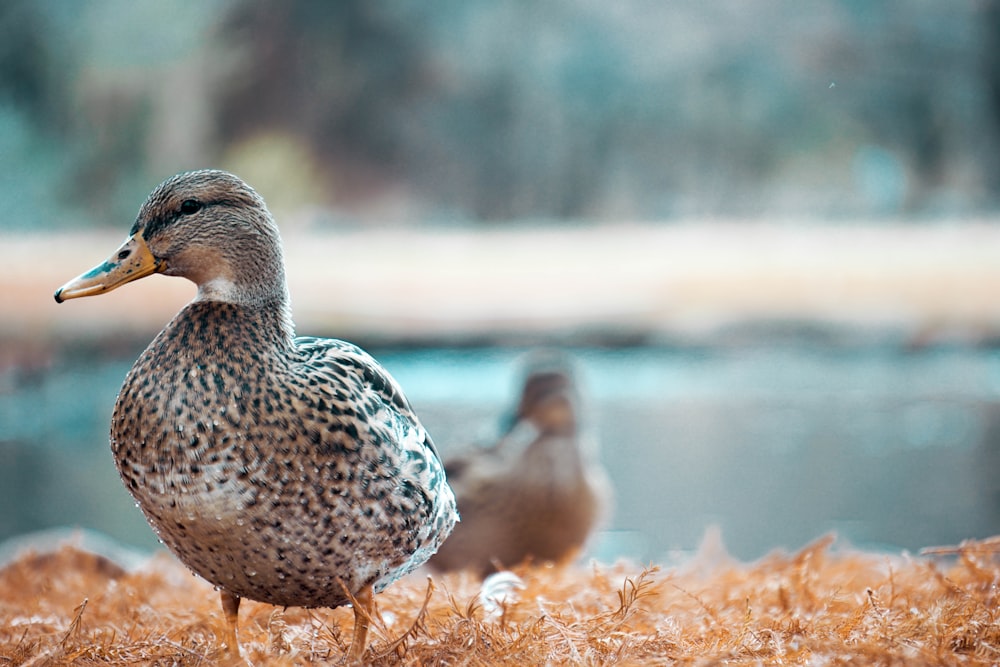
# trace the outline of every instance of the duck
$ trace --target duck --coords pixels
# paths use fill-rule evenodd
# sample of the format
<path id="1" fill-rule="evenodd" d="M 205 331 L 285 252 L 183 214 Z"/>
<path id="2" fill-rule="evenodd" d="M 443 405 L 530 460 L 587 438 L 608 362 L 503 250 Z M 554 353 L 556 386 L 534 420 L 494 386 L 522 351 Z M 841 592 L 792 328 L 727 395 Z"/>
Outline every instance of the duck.
<path id="1" fill-rule="evenodd" d="M 238 611 L 242 598 L 283 606 L 332 608 L 352 604 L 355 624 L 347 662 L 361 662 L 374 609 L 374 595 L 428 561 L 457 522 L 456 500 L 435 445 L 394 378 L 374 357 L 348 341 L 295 335 L 279 230 L 261 195 L 238 177 L 225 171 L 209 169 L 180 173 L 157 186 L 142 205 L 124 243 L 103 262 L 55 291 L 56 302 L 98 295 L 153 274 L 184 277 L 197 285 L 197 293 L 150 343 L 127 374 L 113 410 L 109 442 L 120 478 L 162 543 L 192 571 L 218 589 L 226 623 L 224 647 L 238 658 Z"/>
<path id="2" fill-rule="evenodd" d="M 581 399 L 573 366 L 566 354 L 545 350 L 529 355 L 523 362 L 523 379 L 519 397 L 501 437 L 492 446 L 471 448 L 445 458 L 445 471 L 455 493 L 462 520 L 427 564 L 435 572 L 467 570 L 483 578 L 525 562 L 569 562 L 609 516 L 613 491 L 606 471 L 599 461 L 596 442 L 586 435 L 580 424 Z"/>

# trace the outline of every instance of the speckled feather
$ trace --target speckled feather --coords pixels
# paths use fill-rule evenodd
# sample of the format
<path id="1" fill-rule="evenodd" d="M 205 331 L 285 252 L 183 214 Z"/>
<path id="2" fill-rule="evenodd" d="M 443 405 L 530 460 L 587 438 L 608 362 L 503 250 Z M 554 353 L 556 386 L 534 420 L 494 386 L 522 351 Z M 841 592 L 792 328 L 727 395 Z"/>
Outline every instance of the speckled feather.
<path id="1" fill-rule="evenodd" d="M 288 311 L 279 236 L 262 200 L 241 181 L 221 172 L 194 172 L 167 181 L 148 198 L 132 231 L 147 237 L 152 252 L 174 252 L 176 267 L 193 257 L 214 262 L 212 275 L 198 274 L 199 293 L 150 344 L 127 376 L 115 406 L 110 442 L 121 477 L 163 543 L 198 575 L 233 595 L 286 606 L 335 607 L 349 602 L 340 581 L 353 593 L 370 584 L 376 592 L 428 560 L 456 522 L 455 502 L 435 448 L 394 380 L 372 357 L 354 345 L 338 340 L 293 337 Z M 177 214 L 180 202 L 195 196 L 213 216 L 199 228 Z"/>

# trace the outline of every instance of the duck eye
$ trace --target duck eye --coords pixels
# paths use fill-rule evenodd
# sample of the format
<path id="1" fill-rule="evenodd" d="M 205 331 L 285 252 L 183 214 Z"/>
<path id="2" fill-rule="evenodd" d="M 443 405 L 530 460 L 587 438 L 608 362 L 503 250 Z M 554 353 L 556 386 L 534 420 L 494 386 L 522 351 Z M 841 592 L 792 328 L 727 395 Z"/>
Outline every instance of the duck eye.
<path id="1" fill-rule="evenodd" d="M 189 199 L 183 202 L 180 207 L 180 213 L 186 215 L 194 214 L 203 208 L 203 204 L 197 200 Z"/>

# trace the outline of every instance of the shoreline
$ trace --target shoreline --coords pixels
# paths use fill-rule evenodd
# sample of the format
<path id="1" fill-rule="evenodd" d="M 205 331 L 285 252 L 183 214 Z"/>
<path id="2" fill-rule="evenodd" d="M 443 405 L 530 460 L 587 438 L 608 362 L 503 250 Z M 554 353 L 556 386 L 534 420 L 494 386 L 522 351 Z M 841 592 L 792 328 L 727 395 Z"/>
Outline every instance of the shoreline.
<path id="1" fill-rule="evenodd" d="M 748 222 L 659 225 L 620 224 L 611 226 L 465 229 L 437 228 L 307 232 L 298 226 L 285 233 L 286 264 L 294 318 L 301 333 L 407 343 L 524 340 L 642 341 L 711 339 L 729 331 L 767 327 L 898 333 L 918 340 L 957 339 L 971 342 L 994 339 L 1000 332 L 1000 308 L 995 308 L 995 285 L 1000 285 L 1000 226 L 982 222 L 943 225 L 835 226 L 789 226 Z M 6 235 L 0 239 L 0 256 L 8 269 L 0 275 L 0 341 L 26 341 L 145 337 L 156 333 L 195 293 L 190 282 L 155 276 L 98 298 L 55 304 L 51 294 L 61 283 L 104 260 L 120 243 L 120 234 L 104 230 L 50 235 Z"/>

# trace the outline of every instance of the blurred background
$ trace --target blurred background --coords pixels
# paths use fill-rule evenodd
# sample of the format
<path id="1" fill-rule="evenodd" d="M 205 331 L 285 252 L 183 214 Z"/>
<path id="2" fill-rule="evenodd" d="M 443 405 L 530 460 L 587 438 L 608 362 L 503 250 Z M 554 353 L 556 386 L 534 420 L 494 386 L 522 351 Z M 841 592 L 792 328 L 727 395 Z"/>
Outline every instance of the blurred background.
<path id="1" fill-rule="evenodd" d="M 861 546 L 911 549 L 1000 533 L 1000 1 L 758 0 L 421 2 L 350 0 L 335 3 L 261 1 L 5 0 L 0 15 L 0 541 L 50 527 L 81 526 L 146 549 L 157 541 L 117 480 L 107 443 L 109 416 L 124 374 L 149 340 L 193 294 L 193 286 L 158 275 L 103 297 L 55 305 L 54 288 L 106 258 L 122 240 L 149 190 L 176 171 L 212 166 L 237 172 L 266 198 L 283 231 L 295 317 L 300 333 L 348 338 L 371 350 L 399 380 L 444 454 L 491 439 L 517 393 L 518 360 L 535 347 L 564 347 L 577 362 L 588 406 L 585 416 L 616 488 L 615 515 L 591 549 L 601 559 L 661 560 L 696 546 L 707 526 L 718 525 L 731 552 L 745 559 L 800 545 L 830 530 Z"/>

